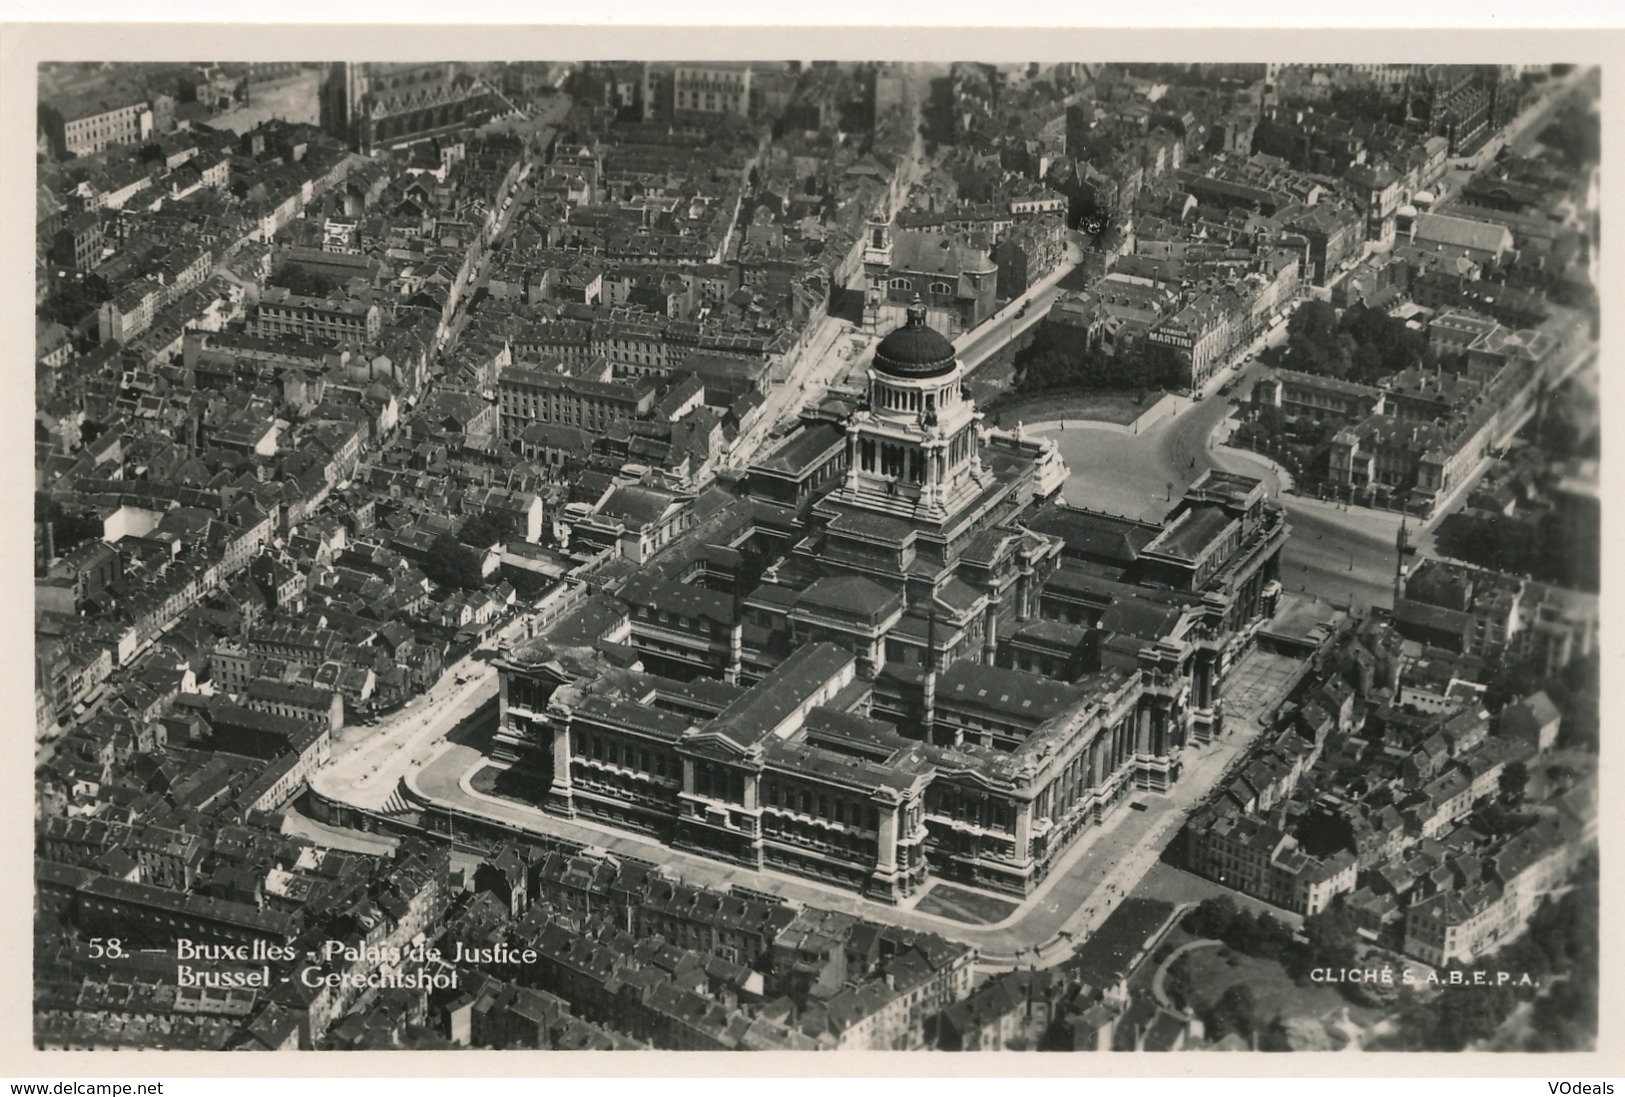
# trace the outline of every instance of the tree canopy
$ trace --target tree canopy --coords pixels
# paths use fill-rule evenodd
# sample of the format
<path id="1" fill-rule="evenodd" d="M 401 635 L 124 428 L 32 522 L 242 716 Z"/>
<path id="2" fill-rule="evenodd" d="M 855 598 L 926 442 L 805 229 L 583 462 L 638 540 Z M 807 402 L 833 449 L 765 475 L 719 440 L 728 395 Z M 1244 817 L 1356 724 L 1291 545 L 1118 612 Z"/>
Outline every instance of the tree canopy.
<path id="1" fill-rule="evenodd" d="M 1342 902 L 1337 900 L 1318 913 L 1305 918 L 1303 925 L 1304 934 L 1307 939 L 1307 961 L 1316 967 L 1343 968 L 1355 966 L 1357 958 L 1357 933 L 1354 919 Z"/>
<path id="2" fill-rule="evenodd" d="M 296 264 L 286 264 L 267 279 L 268 284 L 282 287 L 299 296 L 324 297 L 339 287 L 339 283 L 329 276 L 321 273 L 309 270 Z"/>
<path id="3" fill-rule="evenodd" d="M 480 554 L 460 541 L 454 536 L 448 533 L 439 535 L 432 544 L 424 568 L 425 574 L 438 585 L 467 590 L 480 589 L 484 582 L 480 564 Z"/>
<path id="4" fill-rule="evenodd" d="M 1552 122 L 1539 133 L 1538 139 L 1541 144 L 1554 151 L 1571 167 L 1577 169 L 1595 165 L 1600 162 L 1600 115 L 1589 107 L 1572 104 L 1563 109 Z"/>
<path id="5" fill-rule="evenodd" d="M 1573 889 L 1544 902 L 1530 918 L 1527 931 L 1481 962 L 1463 970 L 1460 984 L 1444 984 L 1436 995 L 1410 995 L 1383 1046 L 1412 1050 L 1461 1051 L 1481 1041 L 1516 1039 L 1515 1051 L 1591 1050 L 1598 1035 L 1598 979 L 1599 900 L 1595 861 L 1583 867 Z M 1523 1002 L 1530 1002 L 1528 1021 L 1507 1034 L 1500 1027 Z M 1498 972 L 1528 974 L 1530 982 L 1501 983 Z M 1482 972 L 1487 978 L 1474 985 L 1474 972 Z M 1439 973 L 1446 980 L 1455 966 Z"/>
<path id="6" fill-rule="evenodd" d="M 1521 761 L 1514 760 L 1505 766 L 1498 780 L 1498 792 L 1510 807 L 1517 807 L 1523 801 L 1529 776 L 1527 766 Z"/>
<path id="7" fill-rule="evenodd" d="M 1477 515 L 1459 511 L 1445 517 L 1436 531 L 1439 550 L 1448 556 L 1495 571 L 1524 576 L 1574 589 L 1597 591 L 1601 577 L 1593 565 L 1595 555 L 1572 552 L 1571 534 L 1561 516 L 1553 510 L 1533 515 Z"/>
<path id="8" fill-rule="evenodd" d="M 462 544 L 481 550 L 487 549 L 506 540 L 510 532 L 508 523 L 505 517 L 498 512 L 486 511 L 471 516 L 464 521 L 458 533 L 458 538 Z"/>
<path id="9" fill-rule="evenodd" d="M 39 310 L 39 318 L 61 324 L 71 329 L 112 297 L 110 289 L 100 277 L 91 275 L 83 278 L 65 281 L 53 289 Z"/>
<path id="10" fill-rule="evenodd" d="M 1250 1041 L 1259 1027 L 1256 996 L 1250 987 L 1244 983 L 1236 983 L 1226 989 L 1220 997 L 1206 1012 L 1204 1022 L 1208 1039 L 1219 1040 L 1232 1033 Z"/>
<path id="11" fill-rule="evenodd" d="M 1118 355 L 1108 354 L 1098 346 L 1091 346 L 1072 332 L 1042 324 L 1033 342 L 1016 356 L 1014 364 L 1016 372 L 1015 391 L 1023 395 L 1047 392 L 1117 390 L 1128 388 L 1173 388 L 1181 385 L 1187 372 L 1176 352 L 1167 346 L 1141 341 Z"/>
<path id="12" fill-rule="evenodd" d="M 1283 367 L 1306 373 L 1368 384 L 1420 363 L 1431 363 L 1424 334 L 1407 327 L 1403 321 L 1362 305 L 1351 306 L 1340 316 L 1331 304 L 1310 299 L 1298 307 L 1288 323 L 1288 342 L 1280 352 L 1265 358 Z"/>
<path id="13" fill-rule="evenodd" d="M 55 553 L 60 556 L 85 541 L 103 536 L 103 523 L 93 512 L 67 511 L 56 501 L 43 493 L 35 492 L 34 518 L 36 522 L 50 523 L 52 535 L 52 542 Z"/>

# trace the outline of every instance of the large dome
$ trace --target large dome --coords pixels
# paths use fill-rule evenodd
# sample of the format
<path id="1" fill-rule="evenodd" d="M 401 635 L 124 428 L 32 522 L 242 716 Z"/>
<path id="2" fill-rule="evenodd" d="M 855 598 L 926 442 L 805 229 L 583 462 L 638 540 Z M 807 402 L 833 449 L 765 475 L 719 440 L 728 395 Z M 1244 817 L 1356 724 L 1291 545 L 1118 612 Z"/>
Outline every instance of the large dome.
<path id="1" fill-rule="evenodd" d="M 955 349 L 947 339 L 925 324 L 925 308 L 917 301 L 907 309 L 907 323 L 882 339 L 875 351 L 874 366 L 883 373 L 901 378 L 930 378 L 950 373 L 955 367 Z"/>

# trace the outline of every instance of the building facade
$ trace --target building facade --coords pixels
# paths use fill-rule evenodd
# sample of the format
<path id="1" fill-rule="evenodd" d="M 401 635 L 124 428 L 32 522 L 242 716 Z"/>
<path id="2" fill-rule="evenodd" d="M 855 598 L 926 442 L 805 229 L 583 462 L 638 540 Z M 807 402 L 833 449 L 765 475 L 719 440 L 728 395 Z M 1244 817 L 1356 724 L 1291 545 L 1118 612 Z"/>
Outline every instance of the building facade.
<path id="1" fill-rule="evenodd" d="M 508 367 L 500 374 L 497 387 L 501 437 L 516 440 L 535 422 L 576 427 L 600 435 L 616 423 L 625 423 L 646 416 L 654 406 L 656 388 L 653 382 L 645 378 L 624 382 L 600 381 L 543 369 Z"/>
<path id="2" fill-rule="evenodd" d="M 370 345 L 377 341 L 382 331 L 382 310 L 378 305 L 358 300 L 337 300 L 296 295 L 273 287 L 263 292 L 254 317 L 249 326 L 249 334 L 262 338 L 294 336 L 310 342 L 328 344 Z"/>

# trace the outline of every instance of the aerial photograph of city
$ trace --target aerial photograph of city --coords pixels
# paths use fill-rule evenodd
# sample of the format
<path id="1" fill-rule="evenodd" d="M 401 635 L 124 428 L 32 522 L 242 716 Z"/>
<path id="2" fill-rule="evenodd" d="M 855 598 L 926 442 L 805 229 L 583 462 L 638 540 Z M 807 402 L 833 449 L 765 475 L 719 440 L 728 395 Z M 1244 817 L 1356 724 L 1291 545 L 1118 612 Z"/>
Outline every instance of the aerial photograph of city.
<path id="1" fill-rule="evenodd" d="M 966 61 L 54 61 L 38 65 L 34 193 L 33 842 L 30 1045 L 36 1050 L 1057 1051 L 1596 1051 L 1599 1031 L 1599 64 Z"/>

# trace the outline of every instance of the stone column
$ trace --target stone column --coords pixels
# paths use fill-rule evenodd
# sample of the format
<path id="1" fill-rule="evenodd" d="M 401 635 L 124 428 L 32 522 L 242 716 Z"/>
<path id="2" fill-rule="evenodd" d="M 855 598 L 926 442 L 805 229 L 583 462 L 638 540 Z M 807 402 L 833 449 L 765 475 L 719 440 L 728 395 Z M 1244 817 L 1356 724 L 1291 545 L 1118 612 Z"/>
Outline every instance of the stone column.
<path id="1" fill-rule="evenodd" d="M 742 621 L 736 619 L 730 626 L 729 633 L 729 647 L 728 662 L 725 670 L 724 679 L 731 684 L 738 684 L 742 665 Z"/>
<path id="2" fill-rule="evenodd" d="M 881 808 L 878 834 L 876 872 L 888 875 L 896 872 L 897 866 L 897 843 L 899 827 L 898 808 L 894 805 Z"/>
<path id="3" fill-rule="evenodd" d="M 1015 820 L 1014 831 L 1016 860 L 1018 864 L 1027 864 L 1031 859 L 1031 828 L 1033 808 L 1032 803 L 1021 803 L 1015 806 Z"/>
<path id="4" fill-rule="evenodd" d="M 993 665 L 996 659 L 998 636 L 998 612 L 1000 601 L 998 595 L 990 592 L 989 604 L 987 609 L 983 650 L 984 662 L 988 665 Z"/>
<path id="5" fill-rule="evenodd" d="M 1034 570 L 1030 563 L 1023 561 L 1017 582 L 1017 620 L 1026 621 L 1032 614 L 1033 591 L 1032 590 Z"/>
<path id="6" fill-rule="evenodd" d="M 922 685 L 922 726 L 924 742 L 935 743 L 935 700 L 937 680 L 937 673 L 934 668 L 935 652 L 927 652 L 928 665 L 933 667 L 925 673 Z M 954 733 L 954 746 L 961 745 L 963 737 L 962 728 L 956 723 Z"/>
<path id="7" fill-rule="evenodd" d="M 572 740 L 569 714 L 564 714 L 561 718 L 557 716 L 552 720 L 553 775 L 546 803 L 547 811 L 569 817 L 574 817 L 573 796 L 573 787 L 571 771 Z"/>

